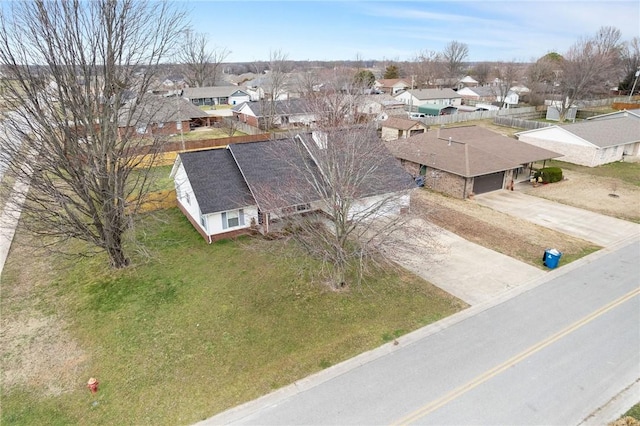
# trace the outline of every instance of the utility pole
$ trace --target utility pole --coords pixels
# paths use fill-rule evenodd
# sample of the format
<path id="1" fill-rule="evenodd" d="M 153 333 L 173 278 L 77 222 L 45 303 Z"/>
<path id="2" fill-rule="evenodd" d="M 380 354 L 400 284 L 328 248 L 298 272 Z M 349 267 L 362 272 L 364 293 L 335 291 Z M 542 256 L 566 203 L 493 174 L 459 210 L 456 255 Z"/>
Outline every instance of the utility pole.
<path id="1" fill-rule="evenodd" d="M 628 101 L 630 101 L 632 100 L 632 96 L 636 86 L 638 79 L 638 78 L 640 75 L 640 67 L 639 67 L 635 74 L 635 78 L 634 83 L 632 87 L 631 91 L 629 95 Z"/>

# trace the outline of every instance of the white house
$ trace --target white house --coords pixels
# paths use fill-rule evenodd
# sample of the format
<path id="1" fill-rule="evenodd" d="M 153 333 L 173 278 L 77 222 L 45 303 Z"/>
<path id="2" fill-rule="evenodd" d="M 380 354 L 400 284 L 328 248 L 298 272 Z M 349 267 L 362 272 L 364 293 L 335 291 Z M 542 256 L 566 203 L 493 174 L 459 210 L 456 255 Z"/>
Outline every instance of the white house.
<path id="1" fill-rule="evenodd" d="M 237 86 L 211 86 L 209 87 L 198 87 L 184 88 L 182 96 L 189 101 L 198 106 L 209 105 L 236 105 L 241 103 L 250 101 L 252 96 L 243 89 Z"/>
<path id="2" fill-rule="evenodd" d="M 461 105 L 462 96 L 455 91 L 449 88 L 443 89 L 418 89 L 405 91 L 395 96 L 396 99 L 401 101 L 406 105 L 415 106 L 419 106 L 427 104 L 433 104 L 449 106 L 456 106 Z"/>
<path id="3" fill-rule="evenodd" d="M 313 170 L 315 180 L 323 181 L 324 174 L 318 167 L 309 169 L 309 164 L 317 164 L 308 147 L 320 140 L 309 134 L 302 134 L 293 138 L 271 141 L 234 144 L 222 149 L 212 149 L 180 153 L 175 162 L 170 175 L 174 180 L 178 206 L 199 233 L 210 243 L 217 240 L 255 231 L 270 233 L 283 217 L 322 210 L 326 216 L 333 212 L 310 184 L 302 170 Z M 388 158 L 384 158 L 379 162 L 371 179 L 364 184 L 359 195 L 348 212 L 349 217 L 362 215 L 374 217 L 372 207 L 377 215 L 397 214 L 409 207 L 409 191 L 415 187 L 413 179 L 389 153 Z"/>
<path id="4" fill-rule="evenodd" d="M 640 150 L 640 121 L 637 117 L 629 115 L 621 117 L 597 120 L 590 120 L 562 126 L 558 125 L 516 133 L 519 140 L 533 145 L 563 154 L 558 160 L 586 166 L 593 167 L 629 158 L 638 159 Z"/>
<path id="5" fill-rule="evenodd" d="M 383 93 L 388 94 L 393 96 L 411 87 L 411 85 L 402 79 L 379 79 L 374 81 L 373 87 L 378 90 L 382 91 Z"/>

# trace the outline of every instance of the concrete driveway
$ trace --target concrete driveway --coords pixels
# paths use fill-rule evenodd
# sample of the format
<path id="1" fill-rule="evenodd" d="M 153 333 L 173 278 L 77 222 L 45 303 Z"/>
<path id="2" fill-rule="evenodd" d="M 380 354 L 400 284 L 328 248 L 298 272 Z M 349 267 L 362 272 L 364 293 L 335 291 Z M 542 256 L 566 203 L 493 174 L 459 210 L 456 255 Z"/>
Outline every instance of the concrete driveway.
<path id="1" fill-rule="evenodd" d="M 394 235 L 394 240 L 389 242 L 388 253 L 395 262 L 440 288 L 471 305 L 475 305 L 489 301 L 504 292 L 545 275 L 546 271 L 473 243 L 422 219 L 415 218 L 401 231 Z"/>
<path id="2" fill-rule="evenodd" d="M 536 224 L 576 237 L 589 241 L 604 247 L 608 247 L 619 241 L 635 237 L 640 237 L 640 225 L 589 211 L 514 191 L 495 191 L 475 196 L 475 200 L 480 204 L 498 211 L 517 217 L 528 220 Z"/>

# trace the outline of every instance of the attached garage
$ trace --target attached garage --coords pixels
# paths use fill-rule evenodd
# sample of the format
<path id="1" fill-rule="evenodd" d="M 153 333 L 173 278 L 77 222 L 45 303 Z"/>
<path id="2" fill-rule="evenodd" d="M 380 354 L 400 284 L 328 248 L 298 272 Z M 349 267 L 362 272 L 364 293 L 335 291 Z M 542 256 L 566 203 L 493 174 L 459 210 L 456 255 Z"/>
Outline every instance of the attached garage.
<path id="1" fill-rule="evenodd" d="M 505 172 L 504 171 L 500 172 L 474 177 L 473 192 L 476 194 L 480 194 L 488 192 L 502 189 L 504 185 L 504 178 Z"/>

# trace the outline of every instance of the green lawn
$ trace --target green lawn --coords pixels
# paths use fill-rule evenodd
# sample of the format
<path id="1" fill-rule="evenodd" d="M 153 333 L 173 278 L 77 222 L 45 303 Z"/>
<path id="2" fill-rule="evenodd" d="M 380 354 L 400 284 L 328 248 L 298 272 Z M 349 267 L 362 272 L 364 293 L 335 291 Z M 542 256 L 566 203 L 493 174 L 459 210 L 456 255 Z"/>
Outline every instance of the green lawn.
<path id="1" fill-rule="evenodd" d="M 559 167 L 565 170 L 569 170 L 592 175 L 601 177 L 616 178 L 628 183 L 638 186 L 640 186 L 640 163 L 622 162 L 615 162 L 596 167 L 588 167 L 555 160 L 551 160 L 546 162 L 547 167 Z M 542 163 L 537 165 L 541 167 Z"/>
<path id="2" fill-rule="evenodd" d="M 34 379 L 1 388 L 2 424 L 168 424 L 189 424 L 266 393 L 381 344 L 400 335 L 450 315 L 464 308 L 465 304 L 409 273 L 392 270 L 382 271 L 359 287 L 333 293 L 317 279 L 319 265 L 299 253 L 293 244 L 280 240 L 268 241 L 255 237 L 207 245 L 177 209 L 170 209 L 159 219 L 142 217 L 139 233 L 152 257 L 134 257 L 135 266 L 123 271 L 104 270 L 105 259 L 100 257 L 68 260 L 56 256 L 34 257 L 24 243 L 26 236 L 19 234 L 0 282 L 3 294 L 0 304 L 5 324 L 30 312 L 63 318 L 69 338 L 82 349 L 84 355 L 68 362 L 58 382 L 75 384 L 54 395 L 43 390 L 49 384 Z M 21 354 L 13 344 L 0 345 L 3 362 Z M 84 387 L 88 378 L 94 376 L 101 382 L 99 392 L 94 396 Z M 27 348 L 36 354 L 47 349 L 36 346 Z"/>
<path id="3" fill-rule="evenodd" d="M 628 416 L 640 421 L 640 402 L 636 404 L 623 415 L 623 417 Z"/>

